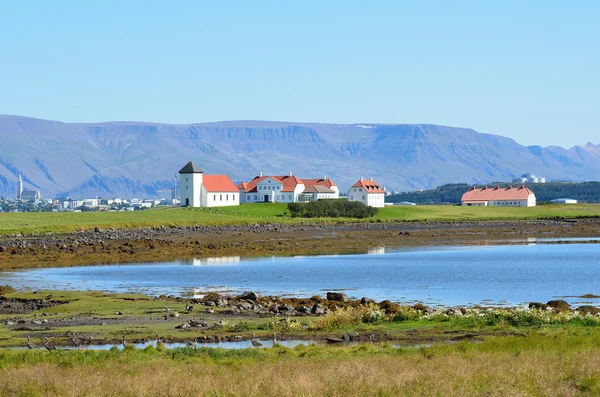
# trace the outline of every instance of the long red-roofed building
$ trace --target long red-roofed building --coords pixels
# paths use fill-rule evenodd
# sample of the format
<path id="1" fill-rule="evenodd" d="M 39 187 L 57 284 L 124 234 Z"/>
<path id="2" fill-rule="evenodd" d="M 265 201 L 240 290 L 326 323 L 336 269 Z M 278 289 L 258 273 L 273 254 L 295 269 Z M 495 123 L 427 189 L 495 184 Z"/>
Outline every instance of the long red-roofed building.
<path id="1" fill-rule="evenodd" d="M 273 202 L 304 202 L 322 199 L 332 199 L 339 198 L 339 191 L 337 186 L 332 180 L 325 177 L 318 179 L 302 179 L 295 176 L 291 173 L 286 176 L 265 176 L 261 173 L 250 181 L 240 183 L 237 187 L 240 192 L 240 203 Z"/>
<path id="2" fill-rule="evenodd" d="M 477 188 L 473 185 L 462 197 L 461 202 L 463 206 L 500 206 L 529 207 L 536 206 L 536 199 L 535 195 L 529 188 L 522 186 L 516 188 L 511 186 L 504 188 L 498 186 L 494 187 L 489 187 Z"/>

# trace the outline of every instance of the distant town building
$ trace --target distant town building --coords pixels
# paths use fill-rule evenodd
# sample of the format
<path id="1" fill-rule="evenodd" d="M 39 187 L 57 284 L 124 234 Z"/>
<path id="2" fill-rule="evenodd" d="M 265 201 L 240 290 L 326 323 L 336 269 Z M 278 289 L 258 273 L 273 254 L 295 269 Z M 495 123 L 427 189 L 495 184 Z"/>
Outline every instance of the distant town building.
<path id="1" fill-rule="evenodd" d="M 509 186 L 508 188 L 492 187 L 477 188 L 473 185 L 462 197 L 461 202 L 463 206 L 503 206 L 526 207 L 531 207 L 536 205 L 536 199 L 535 195 L 531 190 L 524 186 L 516 188 Z"/>
<path id="2" fill-rule="evenodd" d="M 521 183 L 519 184 L 526 183 L 546 183 L 546 178 L 544 177 L 538 177 L 531 173 L 532 172 L 528 172 L 524 174 L 519 178 L 514 178 L 512 182 L 515 183 Z"/>
<path id="3" fill-rule="evenodd" d="M 37 202 L 42 200 L 42 196 L 40 192 L 41 191 L 36 190 L 34 191 L 22 191 L 21 196 L 21 200 L 24 201 L 32 201 Z"/>
<path id="4" fill-rule="evenodd" d="M 559 198 L 555 199 L 549 201 L 552 203 L 565 204 L 576 204 L 579 202 L 575 199 L 565 198 Z"/>
<path id="5" fill-rule="evenodd" d="M 348 201 L 357 201 L 369 206 L 381 208 L 385 206 L 384 200 L 385 194 L 384 189 L 371 178 L 369 180 L 365 180 L 361 177 L 350 189 L 348 192 Z"/>
<path id="6" fill-rule="evenodd" d="M 286 176 L 263 176 L 261 173 L 248 182 L 243 182 L 237 185 L 240 195 L 240 199 L 241 203 L 271 202 L 305 202 L 323 199 L 335 199 L 339 198 L 339 191 L 337 185 L 330 179 L 325 176 L 319 179 L 301 179 L 295 176 L 291 172 Z"/>
<path id="7" fill-rule="evenodd" d="M 207 207 L 230 206 L 239 205 L 239 192 L 235 185 L 227 175 L 205 175 L 202 169 L 190 160 L 179 172 L 180 176 L 180 206 L 203 207 Z"/>

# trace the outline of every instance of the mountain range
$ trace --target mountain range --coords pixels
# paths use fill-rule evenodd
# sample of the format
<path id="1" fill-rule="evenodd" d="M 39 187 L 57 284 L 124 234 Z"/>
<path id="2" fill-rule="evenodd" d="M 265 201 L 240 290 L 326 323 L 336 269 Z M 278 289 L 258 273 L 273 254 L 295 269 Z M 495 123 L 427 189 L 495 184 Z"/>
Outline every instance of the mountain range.
<path id="1" fill-rule="evenodd" d="M 598 179 L 600 172 L 600 146 L 591 143 L 566 149 L 561 147 L 522 146 L 510 138 L 477 132 L 472 129 L 423 124 L 327 124 L 257 121 L 235 121 L 181 125 L 140 122 L 66 123 L 0 114 L 0 196 L 14 197 L 20 172 L 27 190 L 39 190 L 47 197 L 148 197 L 169 196 L 177 171 L 191 159 L 207 173 L 228 174 L 234 182 L 248 181 L 260 172 L 265 174 L 286 175 L 291 172 L 301 178 L 331 177 L 344 193 L 360 177 L 371 177 L 391 190 L 404 191 L 431 188 L 447 183 L 488 183 L 494 181 L 507 181 L 528 171 L 551 180 L 585 181 Z"/>

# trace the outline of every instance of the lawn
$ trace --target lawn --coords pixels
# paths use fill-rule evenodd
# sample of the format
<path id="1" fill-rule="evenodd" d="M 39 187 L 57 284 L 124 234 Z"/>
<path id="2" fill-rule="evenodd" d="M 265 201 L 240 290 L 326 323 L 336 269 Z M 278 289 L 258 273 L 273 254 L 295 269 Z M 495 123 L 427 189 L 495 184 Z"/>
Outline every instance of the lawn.
<path id="1" fill-rule="evenodd" d="M 128 212 L 30 213 L 0 213 L 0 234 L 61 233 L 92 229 L 97 226 L 101 228 L 120 228 L 205 225 L 224 225 L 280 222 L 285 223 L 358 221 L 354 219 L 332 219 L 328 218 L 310 219 L 293 219 L 286 216 L 286 204 L 275 203 L 271 204 L 244 204 L 239 206 L 208 209 L 170 208 L 151 209 L 142 211 Z M 588 204 L 576 205 L 548 205 L 529 208 L 471 207 L 432 205 L 428 206 L 397 206 L 381 208 L 376 217 L 360 221 L 460 221 L 533 219 L 595 217 L 600 216 L 600 205 Z"/>

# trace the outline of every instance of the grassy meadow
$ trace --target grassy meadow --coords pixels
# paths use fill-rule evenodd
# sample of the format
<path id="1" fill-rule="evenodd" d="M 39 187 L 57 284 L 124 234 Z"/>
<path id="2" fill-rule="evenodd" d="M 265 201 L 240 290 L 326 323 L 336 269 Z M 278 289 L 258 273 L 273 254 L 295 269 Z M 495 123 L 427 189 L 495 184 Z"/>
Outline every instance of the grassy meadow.
<path id="1" fill-rule="evenodd" d="M 393 348 L 384 344 L 368 344 L 352 347 L 300 346 L 291 349 L 282 347 L 235 350 L 203 348 L 158 349 L 151 347 L 141 350 L 130 347 L 120 351 L 16 351 L 0 350 L 0 396 L 182 396 L 197 395 L 220 396 L 399 396 L 595 396 L 600 394 L 600 338 L 596 331 L 592 336 L 584 328 L 569 330 L 557 330 L 549 334 L 536 333 L 526 336 L 492 336 L 479 343 L 459 342 L 454 344 L 416 348 Z"/>
<path id="2" fill-rule="evenodd" d="M 310 222 L 337 222 L 358 221 L 353 219 L 336 219 L 326 218 L 310 219 L 290 218 L 285 203 L 266 203 L 264 204 L 244 204 L 239 206 L 207 209 L 175 208 L 161 208 L 130 212 L 5 213 L 0 213 L 0 234 L 63 233 L 92 229 L 97 226 L 101 228 L 126 228 L 170 226 L 217 225 L 247 224 L 277 222 L 295 224 Z M 600 216 L 600 205 L 590 204 L 578 204 L 576 205 L 547 205 L 528 208 L 470 207 L 437 205 L 425 206 L 391 206 L 380 209 L 375 217 L 359 221 L 364 222 L 383 221 L 387 222 L 398 221 L 473 221 L 594 217 Z"/>

